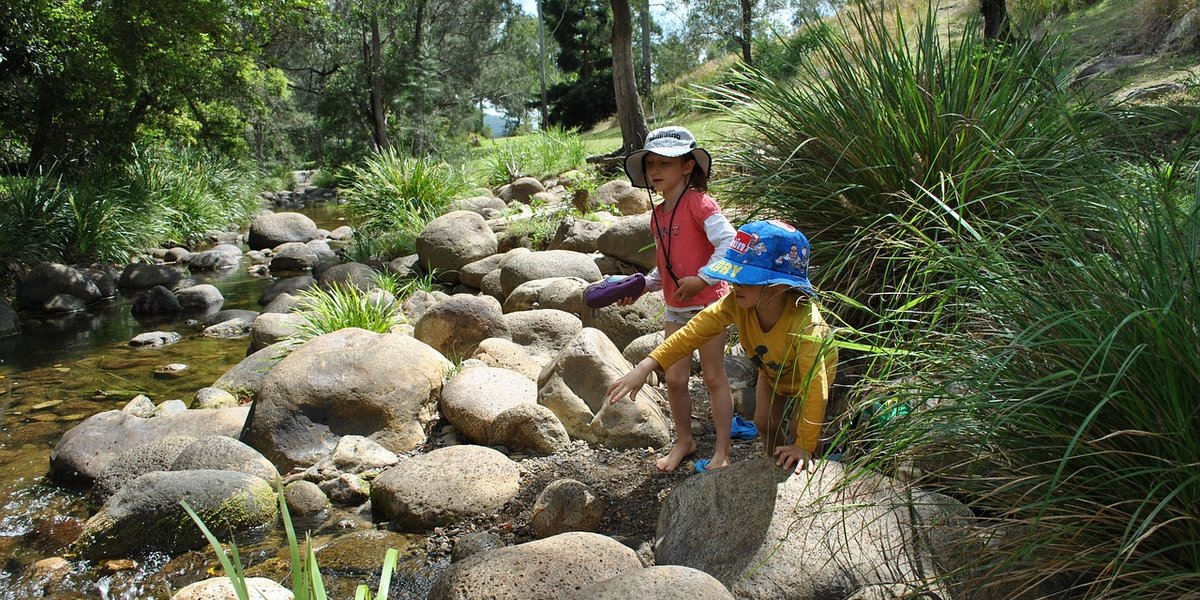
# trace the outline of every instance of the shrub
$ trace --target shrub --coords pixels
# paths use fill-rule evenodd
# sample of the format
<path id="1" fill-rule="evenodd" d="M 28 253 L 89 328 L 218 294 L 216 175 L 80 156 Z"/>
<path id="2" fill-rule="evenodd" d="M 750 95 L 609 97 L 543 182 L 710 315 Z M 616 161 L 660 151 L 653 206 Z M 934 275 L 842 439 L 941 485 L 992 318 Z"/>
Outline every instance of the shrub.
<path id="1" fill-rule="evenodd" d="M 949 576 L 966 589 L 1001 585 L 1008 591 L 1045 592 L 1043 584 L 1071 587 L 1074 596 L 1128 599 L 1181 597 L 1200 585 L 1200 440 L 1195 433 L 1200 411 L 1193 397 L 1200 386 L 1200 297 L 1195 292 L 1200 261 L 1200 197 L 1194 163 L 1169 162 L 1157 168 L 1096 175 L 1101 182 L 1057 199 L 1060 205 L 1077 204 L 1097 215 L 1087 230 L 1052 206 L 1031 227 L 1044 240 L 1032 253 L 1028 244 L 977 237 L 960 228 L 956 252 L 930 243 L 930 258 L 941 272 L 955 275 L 941 293 L 955 298 L 946 305 L 962 328 L 924 331 L 922 352 L 892 363 L 891 379 L 877 383 L 886 398 L 914 406 L 914 412 L 884 434 L 868 465 L 884 469 L 911 463 L 927 474 L 915 483 L 962 497 L 977 516 L 987 547 L 969 555 L 966 567 Z"/>
<path id="2" fill-rule="evenodd" d="M 303 317 L 303 322 L 298 324 L 296 333 L 290 338 L 292 342 L 299 343 L 318 336 L 351 327 L 382 333 L 405 321 L 397 306 L 376 301 L 366 293 L 353 287 L 334 284 L 327 289 L 318 287 L 300 292 L 297 314 Z"/>
<path id="3" fill-rule="evenodd" d="M 452 199 L 469 189 L 463 171 L 431 158 L 415 158 L 401 155 L 392 148 L 368 157 L 361 165 L 346 169 L 352 181 L 345 191 L 350 212 L 363 229 L 372 233 L 394 231 L 420 231 L 428 221 L 440 215 Z"/>
<path id="4" fill-rule="evenodd" d="M 583 141 L 577 134 L 556 127 L 549 127 L 537 133 L 499 143 L 488 157 L 486 177 L 490 185 L 504 185 L 524 175 L 541 179 L 586 166 L 587 149 Z"/>
<path id="5" fill-rule="evenodd" d="M 868 300 L 875 308 L 894 302 L 889 295 L 916 273 L 921 256 L 903 252 L 884 254 L 877 248 L 897 238 L 914 242 L 937 235 L 938 222 L 925 220 L 926 212 L 912 210 L 945 199 L 953 213 L 983 229 L 1009 230 L 1025 217 L 1026 201 L 1050 203 L 1053 193 L 1081 181 L 1094 158 L 1092 147 L 1102 125 L 1116 129 L 1086 102 L 1067 89 L 1068 71 L 1057 63 L 1044 45 L 1033 41 L 1000 48 L 982 39 L 972 25 L 959 39 L 947 40 L 939 30 L 932 7 L 912 33 L 898 16 L 894 25 L 884 23 L 883 16 L 861 7 L 842 17 L 848 36 L 816 36 L 811 40 L 817 51 L 801 55 L 796 81 L 778 82 L 755 70 L 742 70 L 733 85 L 713 89 L 714 103 L 734 103 L 730 118 L 737 123 L 731 151 L 725 155 L 733 174 L 720 182 L 722 197 L 755 216 L 783 217 L 814 237 L 814 260 L 822 286 Z"/>

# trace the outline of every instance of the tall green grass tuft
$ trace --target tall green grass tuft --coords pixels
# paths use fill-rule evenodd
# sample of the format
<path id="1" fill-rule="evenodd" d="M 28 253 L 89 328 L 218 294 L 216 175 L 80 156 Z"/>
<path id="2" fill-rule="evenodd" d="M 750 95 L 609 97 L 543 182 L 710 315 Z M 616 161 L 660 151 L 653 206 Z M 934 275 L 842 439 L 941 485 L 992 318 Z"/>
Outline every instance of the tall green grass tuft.
<path id="1" fill-rule="evenodd" d="M 291 564 L 293 598 L 308 600 L 326 600 L 328 596 L 311 539 L 306 536 L 305 550 L 301 551 L 282 487 L 277 483 L 277 496 L 281 518 L 288 542 Z M 238 600 L 251 600 L 244 568 L 236 545 L 231 539 L 229 550 L 225 548 L 186 501 L 181 501 L 183 508 L 200 529 L 214 551 L 233 587 Z M 361 584 L 356 587 L 355 600 L 387 599 L 390 589 L 391 579 L 398 562 L 398 550 L 390 547 L 386 552 L 383 561 L 379 584 L 373 596 L 367 584 Z"/>
<path id="2" fill-rule="evenodd" d="M 797 53 L 796 79 L 779 82 L 756 70 L 742 70 L 728 86 L 710 89 L 713 104 L 736 107 L 728 113 L 736 125 L 731 151 L 724 156 L 731 176 L 721 181 L 721 196 L 756 216 L 781 217 L 799 226 L 814 240 L 814 260 L 823 287 L 871 301 L 876 308 L 910 301 L 908 297 L 891 298 L 918 273 L 920 241 L 936 236 L 940 222 L 925 219 L 936 197 L 952 203 L 947 209 L 982 228 L 1008 229 L 1024 218 L 1030 203 L 1053 203 L 1052 196 L 1080 179 L 1095 159 L 1091 151 L 1105 121 L 1103 113 L 1068 89 L 1069 73 L 1044 43 L 1028 42 L 999 47 L 983 39 L 971 25 L 961 37 L 949 39 L 938 26 L 933 7 L 914 28 L 897 16 L 891 24 L 876 10 L 857 7 L 839 17 L 848 34 L 809 36 L 810 52 Z M 878 247 L 907 239 L 914 253 L 880 253 Z M 955 190 L 952 196 L 939 193 L 942 188 Z"/>
<path id="3" fill-rule="evenodd" d="M 504 185 L 524 175 L 541 179 L 557 175 L 569 170 L 583 168 L 586 164 L 587 150 L 583 140 L 575 133 L 555 127 L 549 127 L 536 133 L 498 143 L 489 156 L 486 165 L 486 179 L 490 185 Z"/>
<path id="4" fill-rule="evenodd" d="M 441 214 L 450 201 L 470 188 L 462 170 L 432 158 L 414 158 L 397 153 L 395 149 L 389 149 L 365 159 L 362 165 L 347 169 L 352 182 L 345 191 L 351 215 L 365 232 L 370 233 L 406 231 L 419 233 L 426 223 Z"/>
<path id="5" fill-rule="evenodd" d="M 1051 240 L 1032 253 L 1025 237 L 961 238 L 961 251 L 933 250 L 934 269 L 955 275 L 946 292 L 957 298 L 948 306 L 965 326 L 957 332 L 929 331 L 923 352 L 895 362 L 892 380 L 877 383 L 892 401 L 909 403 L 915 410 L 882 438 L 869 464 L 881 469 L 910 464 L 926 474 L 916 482 L 963 498 L 979 518 L 981 547 L 965 554 L 966 565 L 951 576 L 967 589 L 991 587 L 1005 594 L 1035 596 L 1069 588 L 1074 597 L 1131 599 L 1188 597 L 1200 588 L 1200 409 L 1195 397 L 1200 384 L 1200 200 L 1195 163 L 1166 162 L 1158 166 L 1095 174 L 1101 184 L 1058 198 L 1060 204 L 1074 204 L 1097 215 L 1088 229 L 1050 207 L 1032 227 L 1037 235 Z"/>
<path id="6" fill-rule="evenodd" d="M 295 343 L 301 343 L 315 337 L 343 329 L 353 327 L 384 334 L 405 320 L 397 305 L 382 302 L 353 287 L 334 284 L 327 288 L 315 288 L 301 292 L 296 313 L 305 319 L 297 327 L 297 331 L 289 340 Z"/>
<path id="7" fill-rule="evenodd" d="M 54 172 L 25 177 L 9 177 L 0 183 L 0 280 L 9 281 L 40 262 L 121 262 L 149 248 L 166 243 L 187 244 L 200 240 L 205 232 L 236 227 L 247 222 L 260 207 L 250 170 L 241 164 L 215 155 L 189 150 L 156 146 L 137 150 L 129 163 L 115 168 L 99 168 L 71 179 Z"/>

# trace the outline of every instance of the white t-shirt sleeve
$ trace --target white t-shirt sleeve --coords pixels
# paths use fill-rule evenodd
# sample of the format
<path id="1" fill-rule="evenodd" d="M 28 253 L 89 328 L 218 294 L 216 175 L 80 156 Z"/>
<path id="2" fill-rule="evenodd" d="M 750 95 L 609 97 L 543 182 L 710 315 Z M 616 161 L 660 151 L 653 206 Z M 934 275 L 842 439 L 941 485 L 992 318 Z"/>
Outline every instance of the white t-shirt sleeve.
<path id="1" fill-rule="evenodd" d="M 650 272 L 646 274 L 646 291 L 653 292 L 662 290 L 663 286 L 663 279 L 657 268 L 653 268 Z"/>
<path id="2" fill-rule="evenodd" d="M 737 233 L 727 218 L 721 213 L 717 212 L 712 214 L 704 220 L 704 226 L 707 237 L 715 250 L 706 265 L 710 265 L 724 257 L 725 253 Z M 701 272 L 697 275 L 708 284 L 712 285 L 719 280 L 708 277 Z"/>

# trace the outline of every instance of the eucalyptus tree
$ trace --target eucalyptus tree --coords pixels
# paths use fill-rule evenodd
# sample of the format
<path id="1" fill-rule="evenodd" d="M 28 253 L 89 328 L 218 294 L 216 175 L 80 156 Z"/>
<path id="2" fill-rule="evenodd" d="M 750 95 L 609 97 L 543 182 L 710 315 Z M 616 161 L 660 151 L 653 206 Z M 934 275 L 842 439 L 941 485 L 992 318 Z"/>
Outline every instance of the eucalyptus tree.
<path id="1" fill-rule="evenodd" d="M 618 121 L 620 125 L 623 143 L 622 152 L 627 153 L 641 148 L 648 131 L 645 117 L 637 87 L 636 78 L 633 66 L 632 43 L 632 19 L 629 0 L 610 0 L 613 15 L 612 38 L 613 78 Z"/>
<path id="2" fill-rule="evenodd" d="M 315 115 L 322 136 L 320 154 L 337 162 L 352 161 L 364 151 L 400 146 L 415 154 L 435 153 L 446 139 L 469 128 L 482 96 L 483 68 L 503 44 L 504 24 L 517 15 L 517 7 L 509 0 L 331 0 L 321 18 L 314 22 L 308 51 L 290 57 L 288 71 L 306 98 L 302 100 Z"/>
<path id="3" fill-rule="evenodd" d="M 843 4 L 845 0 L 681 0 L 688 10 L 685 25 L 691 38 L 710 44 L 713 50 L 720 52 L 738 51 L 746 64 L 753 65 L 752 46 L 754 37 L 776 23 L 783 22 L 794 25 L 807 16 L 830 12 Z"/>

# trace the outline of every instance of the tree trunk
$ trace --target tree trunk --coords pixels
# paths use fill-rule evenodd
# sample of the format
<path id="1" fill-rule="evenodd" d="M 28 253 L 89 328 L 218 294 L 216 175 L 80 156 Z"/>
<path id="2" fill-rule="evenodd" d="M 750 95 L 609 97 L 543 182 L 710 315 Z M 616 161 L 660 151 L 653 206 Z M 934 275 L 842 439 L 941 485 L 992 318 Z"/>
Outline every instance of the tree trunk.
<path id="1" fill-rule="evenodd" d="M 984 35 L 986 39 L 992 39 L 1000 41 L 1007 41 L 1010 36 L 1009 24 L 1007 18 L 1005 0 L 981 0 L 980 5 L 981 14 L 984 22 Z"/>
<path id="2" fill-rule="evenodd" d="M 642 147 L 648 130 L 637 89 L 632 56 L 632 26 L 629 0 L 610 0 L 613 13 L 612 38 L 613 78 L 618 117 L 622 133 L 623 151 L 627 153 Z"/>
<path id="3" fill-rule="evenodd" d="M 390 146 L 387 131 L 387 118 L 386 109 L 383 98 L 382 79 L 382 46 L 379 26 L 378 15 L 373 13 L 370 24 L 370 44 L 368 60 L 369 75 L 370 79 L 372 142 L 373 148 L 377 151 L 382 151 Z"/>
<path id="4" fill-rule="evenodd" d="M 752 22 L 752 0 L 740 0 L 742 16 L 741 38 L 742 54 L 742 59 L 746 65 L 752 66 L 751 44 L 752 38 L 751 24 Z"/>
<path id="5" fill-rule="evenodd" d="M 642 88 L 648 99 L 652 96 L 652 64 L 650 34 L 651 34 L 650 19 L 650 11 L 649 0 L 643 0 L 641 19 L 641 32 L 642 84 Z"/>
<path id="6" fill-rule="evenodd" d="M 547 125 L 548 113 L 547 85 L 546 84 L 546 55 L 544 39 L 545 35 L 544 31 L 545 27 L 542 8 L 542 0 L 537 0 L 538 40 L 540 62 L 540 94 L 541 98 L 540 107 L 540 116 L 539 127 L 544 129 Z"/>

